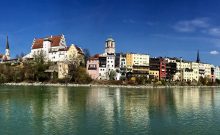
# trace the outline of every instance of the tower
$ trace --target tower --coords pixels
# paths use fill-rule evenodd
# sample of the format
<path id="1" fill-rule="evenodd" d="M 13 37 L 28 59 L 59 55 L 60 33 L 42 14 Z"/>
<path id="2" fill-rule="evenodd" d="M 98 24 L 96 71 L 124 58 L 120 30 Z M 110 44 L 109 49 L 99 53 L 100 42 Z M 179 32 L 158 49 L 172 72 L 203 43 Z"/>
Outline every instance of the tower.
<path id="1" fill-rule="evenodd" d="M 114 55 L 115 53 L 115 42 L 112 38 L 108 38 L 105 43 L 105 53 L 109 55 Z"/>
<path id="2" fill-rule="evenodd" d="M 200 63 L 200 59 L 199 50 L 197 52 L 197 58 L 196 62 L 199 63 Z"/>
<path id="3" fill-rule="evenodd" d="M 5 57 L 5 59 L 10 60 L 10 53 L 9 44 L 8 37 L 7 35 L 6 44 Z"/>

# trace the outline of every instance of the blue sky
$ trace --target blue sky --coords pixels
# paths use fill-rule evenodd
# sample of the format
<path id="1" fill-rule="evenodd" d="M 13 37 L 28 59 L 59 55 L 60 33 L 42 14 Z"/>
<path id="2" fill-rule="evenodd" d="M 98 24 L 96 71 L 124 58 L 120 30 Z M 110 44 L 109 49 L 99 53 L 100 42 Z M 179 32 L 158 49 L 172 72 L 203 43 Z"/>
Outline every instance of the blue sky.
<path id="1" fill-rule="evenodd" d="M 128 52 L 145 53 L 149 54 L 153 57 L 159 56 L 182 57 L 189 60 L 195 60 L 197 50 L 200 50 L 201 61 L 205 62 L 220 65 L 220 15 L 220 0 L 214 0 L 211 1 L 207 0 L 150 0 L 31 0 L 24 0 L 15 1 L 1 1 L 0 10 L 1 17 L 0 26 L 0 52 L 4 52 L 6 36 L 8 34 L 12 57 L 22 52 L 29 53 L 34 37 L 43 37 L 50 35 L 65 34 L 68 45 L 73 43 L 90 50 L 91 54 L 100 53 L 104 52 L 104 42 L 110 35 L 116 40 L 116 48 L 117 52 Z"/>

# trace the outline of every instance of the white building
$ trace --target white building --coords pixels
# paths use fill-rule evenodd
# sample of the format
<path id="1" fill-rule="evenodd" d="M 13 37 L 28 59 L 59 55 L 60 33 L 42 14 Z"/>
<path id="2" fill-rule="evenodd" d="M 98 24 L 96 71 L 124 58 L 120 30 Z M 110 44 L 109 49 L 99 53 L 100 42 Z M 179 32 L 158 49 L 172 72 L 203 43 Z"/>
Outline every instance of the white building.
<path id="1" fill-rule="evenodd" d="M 104 80 L 108 80 L 109 78 L 109 74 L 110 76 L 111 71 L 115 71 L 115 57 L 116 59 L 115 52 L 115 42 L 112 38 L 108 38 L 105 43 L 105 51 L 104 53 L 99 55 L 99 77 L 98 79 Z"/>
<path id="2" fill-rule="evenodd" d="M 81 56 L 85 55 L 83 54 L 83 50 L 77 46 L 76 46 L 72 44 L 69 48 L 66 44 L 66 41 L 64 35 L 59 35 L 57 36 L 51 36 L 43 38 L 38 38 L 33 40 L 32 46 L 31 48 L 31 52 L 25 56 L 23 57 L 26 58 L 34 58 L 36 54 L 37 55 L 41 55 L 40 54 L 44 56 L 45 60 L 55 62 L 60 62 L 64 61 L 69 60 L 73 57 L 79 58 L 78 57 L 80 56 L 83 61 L 83 59 Z"/>
<path id="3" fill-rule="evenodd" d="M 218 66 L 216 66 L 214 70 L 214 74 L 216 79 L 220 80 L 220 67 Z"/>

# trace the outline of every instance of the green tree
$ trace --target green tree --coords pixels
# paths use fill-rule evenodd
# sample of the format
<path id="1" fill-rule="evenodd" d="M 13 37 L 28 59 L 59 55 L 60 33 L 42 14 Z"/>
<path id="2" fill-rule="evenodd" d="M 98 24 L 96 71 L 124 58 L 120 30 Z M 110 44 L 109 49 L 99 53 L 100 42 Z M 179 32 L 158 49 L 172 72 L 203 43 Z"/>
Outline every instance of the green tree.
<path id="1" fill-rule="evenodd" d="M 109 74 L 109 80 L 115 80 L 116 75 L 116 71 L 112 70 L 111 70 Z"/>

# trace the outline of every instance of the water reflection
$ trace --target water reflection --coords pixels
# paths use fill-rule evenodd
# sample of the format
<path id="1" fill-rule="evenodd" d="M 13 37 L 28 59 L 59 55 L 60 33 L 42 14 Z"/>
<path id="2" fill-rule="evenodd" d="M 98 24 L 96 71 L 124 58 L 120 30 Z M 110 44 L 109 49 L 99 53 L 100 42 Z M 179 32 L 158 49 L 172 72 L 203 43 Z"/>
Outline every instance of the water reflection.
<path id="1" fill-rule="evenodd" d="M 213 88 L 191 88 L 169 89 L 133 89 L 111 88 L 99 88 L 93 87 L 89 88 L 57 87 L 7 87 L 5 86 L 0 88 L 0 134 L 23 134 L 27 133 L 44 134 L 88 134 L 92 135 L 101 134 L 154 134 L 213 134 L 218 133 L 220 129 L 217 125 L 220 124 L 220 94 L 219 89 Z"/>

